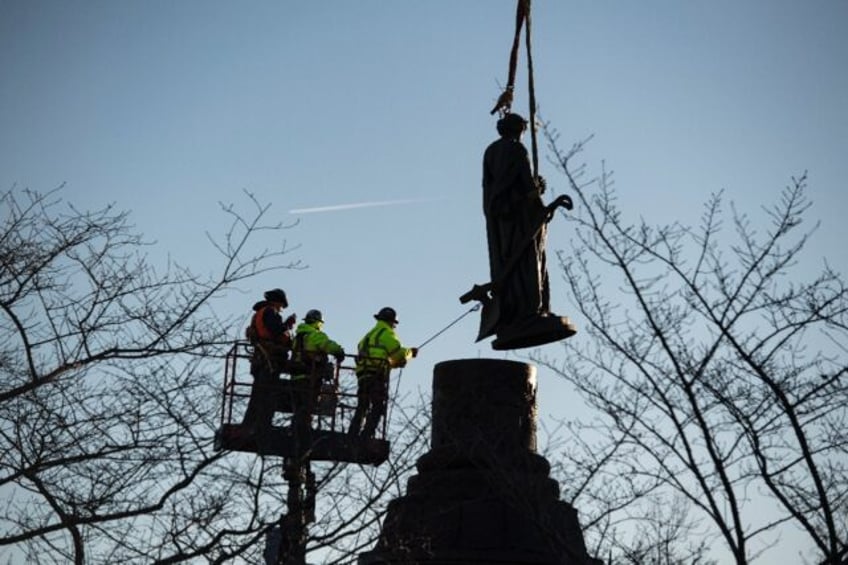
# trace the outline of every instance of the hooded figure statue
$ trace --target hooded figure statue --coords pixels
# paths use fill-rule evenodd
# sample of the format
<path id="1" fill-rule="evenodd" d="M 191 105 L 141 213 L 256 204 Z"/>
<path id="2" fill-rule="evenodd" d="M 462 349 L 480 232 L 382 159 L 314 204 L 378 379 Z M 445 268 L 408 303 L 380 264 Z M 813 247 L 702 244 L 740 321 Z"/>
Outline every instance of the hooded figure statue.
<path id="1" fill-rule="evenodd" d="M 567 318 L 554 317 L 548 321 L 542 319 L 550 317 L 550 296 L 545 247 L 547 231 L 546 224 L 552 211 L 544 205 L 542 198 L 545 188 L 544 179 L 533 176 L 527 150 L 520 139 L 527 126 L 527 121 L 518 114 L 508 113 L 498 121 L 497 128 L 500 138 L 489 145 L 484 153 L 483 168 L 483 208 L 485 216 L 489 250 L 489 262 L 494 306 L 485 313 L 478 340 L 496 333 L 498 337 L 493 344 L 494 349 L 511 349 L 536 345 L 572 335 L 576 331 Z M 546 329 L 539 328 L 541 322 Z"/>

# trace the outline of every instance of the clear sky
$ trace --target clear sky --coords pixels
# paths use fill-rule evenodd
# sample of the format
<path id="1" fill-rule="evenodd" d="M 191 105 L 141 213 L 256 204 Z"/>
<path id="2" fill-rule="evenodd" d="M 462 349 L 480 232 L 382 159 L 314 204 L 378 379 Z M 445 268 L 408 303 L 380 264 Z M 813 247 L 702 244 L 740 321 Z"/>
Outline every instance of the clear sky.
<path id="1" fill-rule="evenodd" d="M 67 182 L 63 197 L 84 209 L 112 203 L 131 212 L 137 228 L 159 244 L 150 253 L 176 259 L 204 272 L 213 258 L 203 232 L 222 229 L 218 201 L 246 204 L 243 189 L 271 205 L 272 219 L 300 222 L 285 235 L 309 269 L 260 277 L 221 305 L 224 315 L 245 313 L 266 288 L 284 287 L 294 312 L 323 309 L 328 333 L 351 351 L 382 305 L 399 310 L 401 338 L 410 345 L 421 343 L 468 309 L 457 296 L 488 278 L 480 183 L 482 150 L 496 135 L 489 111 L 505 82 L 514 22 L 515 0 L 339 1 L 48 1 L 0 0 L 0 188 L 25 187 L 45 191 Z M 757 215 L 760 205 L 773 202 L 790 177 L 808 170 L 813 217 L 823 222 L 807 253 L 846 271 L 848 139 L 848 0 L 589 1 L 537 0 L 533 4 L 533 40 L 537 98 L 542 115 L 561 132 L 563 146 L 595 134 L 584 157 L 591 171 L 598 172 L 601 160 L 616 171 L 616 184 L 626 211 L 654 222 L 696 222 L 708 194 L 721 189 L 741 208 Z M 445 359 L 504 355 L 476 342 L 476 312 L 422 350 L 420 358 L 403 373 L 401 389 L 428 388 L 433 364 Z M 540 374 L 541 414 L 569 416 L 575 402 L 551 375 Z M 565 316 L 574 310 L 552 264 L 553 310 Z M 550 229 L 549 252 L 569 245 L 569 224 L 559 218 Z M 390 200 L 405 201 L 394 205 L 292 214 L 296 210 Z M 558 193 L 566 188 L 542 150 L 542 173 Z M 520 72 L 515 110 L 527 113 L 526 76 Z"/>

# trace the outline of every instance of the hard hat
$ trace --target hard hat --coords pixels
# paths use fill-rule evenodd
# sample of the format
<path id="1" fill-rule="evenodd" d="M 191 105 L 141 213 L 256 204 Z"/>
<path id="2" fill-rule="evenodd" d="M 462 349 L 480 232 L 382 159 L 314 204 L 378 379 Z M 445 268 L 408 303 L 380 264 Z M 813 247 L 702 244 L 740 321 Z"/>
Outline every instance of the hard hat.
<path id="1" fill-rule="evenodd" d="M 281 303 L 285 309 L 288 305 L 287 298 L 285 292 L 281 289 L 278 288 L 264 292 L 264 296 L 265 300 L 270 302 Z"/>
<path id="2" fill-rule="evenodd" d="M 375 319 L 384 321 L 389 323 L 398 324 L 397 313 L 393 308 L 389 307 L 384 307 L 376 314 L 374 316 Z"/>
<path id="3" fill-rule="evenodd" d="M 527 128 L 528 122 L 521 115 L 514 113 L 508 113 L 497 121 L 497 130 L 499 134 L 504 135 L 521 133 L 523 131 Z"/>
<path id="4" fill-rule="evenodd" d="M 323 317 L 321 311 L 316 309 L 312 309 L 307 312 L 305 316 L 305 320 L 307 323 L 318 322 L 324 322 Z"/>

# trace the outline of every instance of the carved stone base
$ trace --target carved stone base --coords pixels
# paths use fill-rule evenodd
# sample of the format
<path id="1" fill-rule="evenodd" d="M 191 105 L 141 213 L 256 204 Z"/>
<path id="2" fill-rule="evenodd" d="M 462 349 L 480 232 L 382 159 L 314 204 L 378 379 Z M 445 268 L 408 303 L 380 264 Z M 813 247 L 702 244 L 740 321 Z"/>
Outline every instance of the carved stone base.
<path id="1" fill-rule="evenodd" d="M 549 314 L 526 319 L 516 323 L 499 328 L 496 339 L 491 343 L 494 350 L 511 350 L 537 346 L 562 340 L 570 337 L 576 334 L 577 328 L 568 317 L 561 317 L 554 314 Z"/>

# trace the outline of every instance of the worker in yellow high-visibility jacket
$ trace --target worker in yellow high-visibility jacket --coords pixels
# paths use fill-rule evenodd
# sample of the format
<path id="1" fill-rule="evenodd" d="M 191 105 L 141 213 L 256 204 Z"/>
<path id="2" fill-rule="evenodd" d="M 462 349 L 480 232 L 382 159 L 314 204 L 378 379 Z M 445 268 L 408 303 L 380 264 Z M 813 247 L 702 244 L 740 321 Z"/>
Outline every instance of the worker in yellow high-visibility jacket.
<path id="1" fill-rule="evenodd" d="M 385 416 L 387 407 L 389 374 L 392 368 L 404 367 L 409 359 L 417 356 L 417 348 L 407 348 L 402 345 L 395 331 L 398 322 L 396 310 L 385 306 L 374 317 L 377 321 L 375 326 L 359 341 L 356 368 L 358 383 L 358 404 L 351 423 L 349 434 L 368 438 L 373 437 L 380 420 Z"/>

